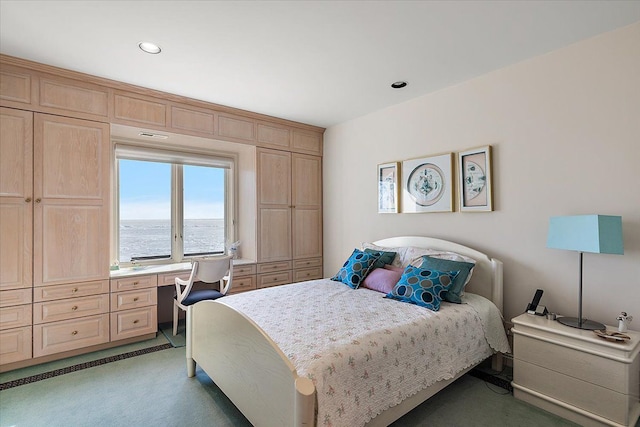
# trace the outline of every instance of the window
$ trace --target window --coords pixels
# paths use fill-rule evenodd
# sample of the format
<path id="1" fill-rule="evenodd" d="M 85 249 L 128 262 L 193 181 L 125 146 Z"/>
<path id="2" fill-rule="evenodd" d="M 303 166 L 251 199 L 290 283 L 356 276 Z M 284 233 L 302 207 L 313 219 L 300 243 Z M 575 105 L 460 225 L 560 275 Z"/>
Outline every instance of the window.
<path id="1" fill-rule="evenodd" d="M 116 204 L 117 232 L 114 238 L 116 242 L 116 257 L 122 265 L 180 262 L 193 257 L 225 253 L 225 241 L 231 240 L 233 233 L 232 181 L 234 160 L 230 158 L 191 153 L 175 152 L 129 146 L 118 144 L 116 148 L 116 167 L 117 189 Z"/>

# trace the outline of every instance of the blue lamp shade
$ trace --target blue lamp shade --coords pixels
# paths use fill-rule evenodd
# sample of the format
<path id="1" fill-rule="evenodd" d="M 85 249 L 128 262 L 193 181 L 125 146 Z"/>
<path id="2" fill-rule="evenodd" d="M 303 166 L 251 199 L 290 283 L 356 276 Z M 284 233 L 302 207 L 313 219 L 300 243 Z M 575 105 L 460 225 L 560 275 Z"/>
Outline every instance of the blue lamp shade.
<path id="1" fill-rule="evenodd" d="M 551 217 L 548 232 L 547 247 L 552 248 L 592 253 L 623 254 L 622 216 L 594 215 L 579 215 L 572 216 Z"/>

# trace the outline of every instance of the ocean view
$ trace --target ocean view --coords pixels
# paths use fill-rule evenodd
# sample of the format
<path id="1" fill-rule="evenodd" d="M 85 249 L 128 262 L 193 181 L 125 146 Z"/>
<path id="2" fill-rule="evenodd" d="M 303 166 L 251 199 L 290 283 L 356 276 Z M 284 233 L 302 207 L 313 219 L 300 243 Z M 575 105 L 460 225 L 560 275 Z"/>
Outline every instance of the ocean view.
<path id="1" fill-rule="evenodd" d="M 170 256 L 172 238 L 170 220 L 120 220 L 120 251 L 119 258 L 120 262 L 129 262 L 133 257 Z M 224 219 L 201 219 L 197 220 L 184 220 L 184 254 L 216 252 L 223 252 L 225 247 Z"/>

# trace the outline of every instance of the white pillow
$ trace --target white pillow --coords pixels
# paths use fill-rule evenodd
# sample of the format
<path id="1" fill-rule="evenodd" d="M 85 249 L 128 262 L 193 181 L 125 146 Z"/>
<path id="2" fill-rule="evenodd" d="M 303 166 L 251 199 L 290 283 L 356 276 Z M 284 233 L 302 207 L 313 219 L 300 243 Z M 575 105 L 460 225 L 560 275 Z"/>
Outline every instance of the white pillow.
<path id="1" fill-rule="evenodd" d="M 392 252 L 396 252 L 396 255 L 391 265 L 397 267 L 402 267 L 402 260 L 404 256 L 404 252 L 406 251 L 406 247 L 384 247 L 373 244 L 374 243 L 364 242 L 362 245 L 362 250 L 366 249 L 370 249 L 378 251 Z"/>

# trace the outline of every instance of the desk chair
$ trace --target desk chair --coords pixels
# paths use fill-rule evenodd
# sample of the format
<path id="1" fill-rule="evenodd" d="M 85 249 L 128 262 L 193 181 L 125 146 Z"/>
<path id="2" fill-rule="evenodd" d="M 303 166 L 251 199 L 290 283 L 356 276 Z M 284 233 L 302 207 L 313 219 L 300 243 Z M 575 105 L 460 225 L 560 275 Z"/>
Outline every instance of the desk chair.
<path id="1" fill-rule="evenodd" d="M 177 335 L 179 309 L 186 311 L 189 306 L 204 300 L 215 300 L 226 295 L 230 289 L 232 284 L 233 265 L 231 256 L 222 256 L 201 259 L 197 261 L 193 261 L 192 270 L 189 279 L 185 281 L 179 278 L 175 278 L 176 293 L 174 297 L 173 320 L 173 336 Z M 209 283 L 219 282 L 219 291 L 212 289 L 192 290 L 193 283 L 198 281 Z"/>

